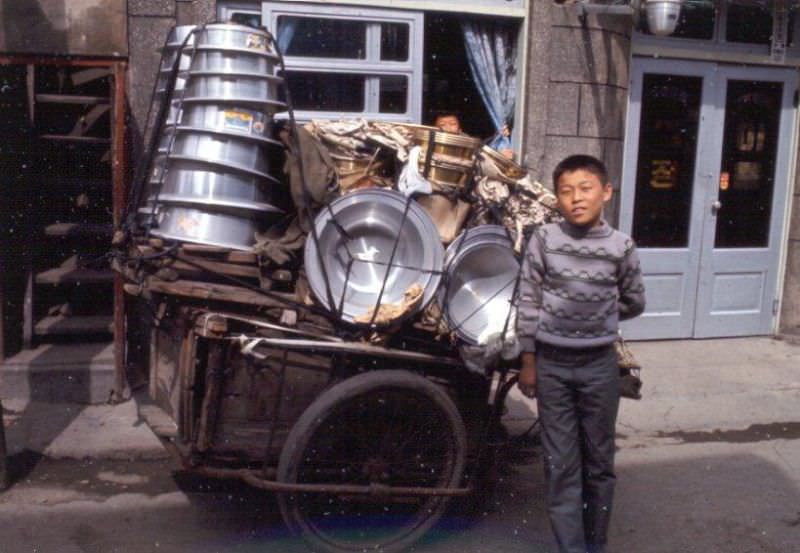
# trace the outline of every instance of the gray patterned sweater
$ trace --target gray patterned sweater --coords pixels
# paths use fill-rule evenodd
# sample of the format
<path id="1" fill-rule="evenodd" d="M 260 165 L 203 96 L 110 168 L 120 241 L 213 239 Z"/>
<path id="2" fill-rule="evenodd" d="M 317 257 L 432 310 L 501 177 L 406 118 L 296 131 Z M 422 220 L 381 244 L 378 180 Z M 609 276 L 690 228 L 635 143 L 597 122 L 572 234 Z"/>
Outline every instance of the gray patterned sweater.
<path id="1" fill-rule="evenodd" d="M 617 336 L 618 322 L 641 314 L 645 305 L 644 289 L 638 257 L 632 239 L 611 227 L 604 221 L 589 230 L 565 222 L 542 225 L 534 233 L 527 247 L 522 264 L 522 276 L 519 288 L 517 331 L 523 352 L 534 352 L 536 341 L 551 345 L 570 348 L 596 347 L 613 343 Z"/>

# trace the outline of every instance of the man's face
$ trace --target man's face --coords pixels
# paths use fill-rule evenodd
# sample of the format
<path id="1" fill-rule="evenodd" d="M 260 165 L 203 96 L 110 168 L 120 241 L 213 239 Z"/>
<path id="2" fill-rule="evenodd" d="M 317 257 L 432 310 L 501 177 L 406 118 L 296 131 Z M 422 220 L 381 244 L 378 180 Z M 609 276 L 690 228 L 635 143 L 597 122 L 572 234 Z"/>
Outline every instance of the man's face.
<path id="1" fill-rule="evenodd" d="M 451 115 L 446 115 L 444 116 L 438 116 L 435 121 L 435 126 L 440 129 L 446 132 L 457 133 L 461 132 L 460 122 L 457 116 Z"/>
<path id="2" fill-rule="evenodd" d="M 602 215 L 604 203 L 611 199 L 612 193 L 611 185 L 607 183 L 602 183 L 598 176 L 586 170 L 579 169 L 574 171 L 563 173 L 556 184 L 556 191 L 560 210 L 563 216 L 571 223 L 578 226 L 591 227 L 598 223 Z"/>

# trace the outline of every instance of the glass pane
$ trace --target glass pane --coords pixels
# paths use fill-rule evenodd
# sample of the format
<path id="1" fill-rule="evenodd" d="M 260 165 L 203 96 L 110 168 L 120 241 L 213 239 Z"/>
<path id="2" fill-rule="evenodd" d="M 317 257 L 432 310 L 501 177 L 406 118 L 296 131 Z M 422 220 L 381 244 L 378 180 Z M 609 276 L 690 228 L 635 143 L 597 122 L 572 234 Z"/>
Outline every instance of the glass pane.
<path id="1" fill-rule="evenodd" d="M 409 25 L 398 23 L 383 23 L 381 26 L 381 60 L 388 61 L 407 61 L 409 54 Z"/>
<path id="2" fill-rule="evenodd" d="M 329 111 L 361 112 L 365 111 L 365 79 L 363 75 L 329 73 L 321 73 L 294 71 L 288 71 L 287 81 L 295 109 L 304 110 Z"/>
<path id="3" fill-rule="evenodd" d="M 728 6 L 726 28 L 726 41 L 733 42 L 767 44 L 771 43 L 772 27 L 772 14 L 771 7 L 755 5 L 741 5 L 730 3 Z"/>
<path id="4" fill-rule="evenodd" d="M 382 76 L 380 79 L 380 88 L 379 111 L 382 113 L 405 113 L 407 110 L 407 105 L 408 91 L 407 78 L 403 76 Z"/>
<path id="5" fill-rule="evenodd" d="M 682 3 L 678 24 L 675 31 L 670 37 L 704 39 L 708 40 L 713 38 L 716 16 L 716 11 L 712 2 L 700 0 L 686 0 Z M 650 34 L 645 16 L 642 20 L 644 28 L 644 32 Z"/>
<path id="6" fill-rule="evenodd" d="M 242 12 L 235 12 L 230 16 L 230 20 L 235 23 L 252 27 L 261 27 L 261 17 L 259 14 L 255 14 Z"/>
<path id="7" fill-rule="evenodd" d="M 286 55 L 291 56 L 325 58 L 366 59 L 366 22 L 360 21 L 290 16 L 279 16 L 278 21 L 278 42 Z"/>
<path id="8" fill-rule="evenodd" d="M 768 243 L 776 157 L 781 109 L 782 82 L 728 81 L 719 196 L 720 208 L 717 217 L 715 248 L 767 247 Z"/>
<path id="9" fill-rule="evenodd" d="M 633 227 L 633 237 L 641 247 L 688 247 L 691 202 L 698 136 L 699 119 L 702 91 L 702 78 L 698 77 L 646 74 L 643 81 L 642 102 Z"/>

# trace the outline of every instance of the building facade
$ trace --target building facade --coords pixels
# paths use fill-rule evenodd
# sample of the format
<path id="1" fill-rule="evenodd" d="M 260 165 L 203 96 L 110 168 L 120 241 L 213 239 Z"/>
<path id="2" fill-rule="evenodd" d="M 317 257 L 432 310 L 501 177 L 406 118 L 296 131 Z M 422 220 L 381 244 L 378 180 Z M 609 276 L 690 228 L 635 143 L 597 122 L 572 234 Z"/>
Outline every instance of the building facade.
<path id="1" fill-rule="evenodd" d="M 130 0 L 127 4 L 127 40 L 129 129 L 133 166 L 140 150 L 162 43 L 171 26 L 219 19 L 269 27 L 284 52 L 294 104 L 301 119 L 316 117 L 364 117 L 429 124 L 438 112 L 459 113 L 465 132 L 493 141 L 506 124 L 515 153 L 545 185 L 556 162 L 571 153 L 589 153 L 606 161 L 616 193 L 606 217 L 636 239 L 641 249 L 649 303 L 645 316 L 624 328 L 631 338 L 655 339 L 800 333 L 800 185 L 797 181 L 797 71 L 800 60 L 795 8 L 779 0 L 684 0 L 678 29 L 669 37 L 651 35 L 644 16 L 585 13 L 580 4 L 558 4 L 550 0 L 283 0 Z"/>

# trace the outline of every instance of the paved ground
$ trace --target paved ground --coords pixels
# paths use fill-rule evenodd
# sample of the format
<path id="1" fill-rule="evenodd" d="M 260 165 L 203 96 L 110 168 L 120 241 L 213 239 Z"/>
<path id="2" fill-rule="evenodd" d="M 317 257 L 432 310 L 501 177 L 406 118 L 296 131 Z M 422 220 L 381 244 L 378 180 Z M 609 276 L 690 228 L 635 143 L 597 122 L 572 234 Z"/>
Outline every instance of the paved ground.
<path id="1" fill-rule="evenodd" d="M 766 338 L 729 340 L 637 343 L 632 347 L 644 365 L 645 397 L 641 402 L 625 401 L 620 413 L 618 467 L 619 485 L 611 536 L 612 550 L 618 553 L 717 552 L 721 553 L 800 552 L 800 346 Z M 136 406 L 131 402 L 117 406 L 82 407 L 4 403 L 14 485 L 0 497 L 0 552 L 87 553 L 132 552 L 251 552 L 300 553 L 306 548 L 285 534 L 273 498 L 238 484 L 197 478 L 178 472 L 148 430 L 136 417 Z M 541 467 L 534 451 L 511 460 L 495 490 L 475 517 L 456 509 L 415 549 L 424 553 L 545 553 L 553 550 L 543 509 Z M 508 424 L 514 429 L 529 425 L 535 407 L 515 395 L 509 402 Z"/>

